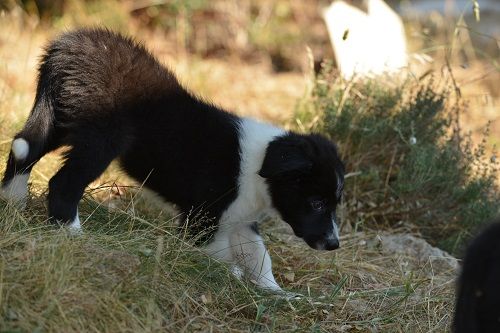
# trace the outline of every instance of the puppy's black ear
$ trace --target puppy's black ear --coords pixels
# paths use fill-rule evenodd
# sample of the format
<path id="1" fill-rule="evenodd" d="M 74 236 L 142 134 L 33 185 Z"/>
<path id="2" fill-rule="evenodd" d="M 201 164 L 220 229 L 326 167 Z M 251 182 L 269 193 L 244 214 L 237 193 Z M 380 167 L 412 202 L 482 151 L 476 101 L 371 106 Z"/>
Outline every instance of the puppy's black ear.
<path id="1" fill-rule="evenodd" d="M 308 173 L 311 169 L 313 164 L 311 160 L 307 157 L 304 147 L 305 142 L 297 138 L 293 138 L 285 136 L 271 142 L 267 148 L 266 153 L 259 175 L 264 178 L 275 178 L 289 175 L 304 174 Z"/>

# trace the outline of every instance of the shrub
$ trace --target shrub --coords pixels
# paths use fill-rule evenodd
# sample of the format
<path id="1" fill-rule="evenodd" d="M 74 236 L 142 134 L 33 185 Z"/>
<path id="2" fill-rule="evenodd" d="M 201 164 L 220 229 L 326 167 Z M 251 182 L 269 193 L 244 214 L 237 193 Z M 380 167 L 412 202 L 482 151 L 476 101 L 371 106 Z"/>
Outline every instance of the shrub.
<path id="1" fill-rule="evenodd" d="M 485 139 L 477 146 L 460 128 L 460 115 L 466 110 L 466 106 L 447 82 L 437 82 L 431 77 L 421 79 L 409 78 L 400 83 L 395 83 L 385 79 L 346 82 L 325 66 L 322 72 L 315 78 L 311 92 L 297 107 L 298 123 L 301 127 L 321 132 L 336 141 L 346 163 L 349 174 L 346 183 L 344 210 L 345 222 L 356 228 L 390 227 L 399 226 L 410 228 L 416 227 L 431 242 L 455 254 L 460 252 L 464 239 L 468 238 L 478 226 L 499 213 L 500 196 L 497 179 L 498 167 L 494 154 L 489 158 L 486 144 L 487 130 L 484 135 Z"/>

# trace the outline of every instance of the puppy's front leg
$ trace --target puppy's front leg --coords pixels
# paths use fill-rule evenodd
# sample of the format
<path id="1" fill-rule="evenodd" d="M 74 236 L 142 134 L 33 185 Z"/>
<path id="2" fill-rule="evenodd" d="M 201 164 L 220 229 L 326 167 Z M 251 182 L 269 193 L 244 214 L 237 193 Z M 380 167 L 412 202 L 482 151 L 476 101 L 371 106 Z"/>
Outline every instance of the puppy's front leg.
<path id="1" fill-rule="evenodd" d="M 265 247 L 263 240 L 258 231 L 256 223 L 244 224 L 232 230 L 229 236 L 229 242 L 235 264 L 242 268 L 244 273 L 248 278 L 256 283 L 260 287 L 276 293 L 282 293 L 283 291 L 280 286 L 276 282 L 272 272 L 272 268 L 271 259 Z"/>

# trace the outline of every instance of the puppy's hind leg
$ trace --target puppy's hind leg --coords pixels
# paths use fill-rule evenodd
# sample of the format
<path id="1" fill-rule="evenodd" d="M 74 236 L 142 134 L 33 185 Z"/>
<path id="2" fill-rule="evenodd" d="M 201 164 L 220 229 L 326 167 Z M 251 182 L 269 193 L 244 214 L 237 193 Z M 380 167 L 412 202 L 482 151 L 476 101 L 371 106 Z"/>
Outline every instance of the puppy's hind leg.
<path id="1" fill-rule="evenodd" d="M 7 170 L 2 181 L 2 185 L 0 189 L 0 196 L 14 203 L 19 206 L 24 206 L 28 191 L 28 183 L 30 172 L 29 168 L 20 168 L 18 172 L 16 167 L 18 164 L 15 156 L 12 152 L 15 148 L 13 148 L 10 153 L 7 164 Z M 22 139 L 15 139 L 18 140 L 23 140 L 22 143 L 27 142 Z"/>
<path id="2" fill-rule="evenodd" d="M 31 169 L 38 160 L 49 151 L 56 148 L 54 137 L 53 122 L 53 110 L 42 91 L 36 98 L 34 106 L 22 131 L 17 134 L 13 140 L 10 153 L 8 159 L 5 173 L 2 180 L 0 190 L 0 196 L 20 206 L 24 206 L 28 190 L 27 185 Z"/>
<path id="3" fill-rule="evenodd" d="M 98 177 L 107 168 L 110 163 L 118 154 L 120 148 L 119 143 L 103 134 L 95 132 L 91 131 L 82 131 L 79 135 L 75 135 L 72 144 L 72 148 L 66 155 L 66 161 L 63 166 L 49 182 L 49 192 L 48 199 L 49 217 L 52 222 L 62 225 L 67 225 L 73 232 L 78 232 L 81 228 L 78 212 L 78 204 L 82 197 L 86 186 Z"/>

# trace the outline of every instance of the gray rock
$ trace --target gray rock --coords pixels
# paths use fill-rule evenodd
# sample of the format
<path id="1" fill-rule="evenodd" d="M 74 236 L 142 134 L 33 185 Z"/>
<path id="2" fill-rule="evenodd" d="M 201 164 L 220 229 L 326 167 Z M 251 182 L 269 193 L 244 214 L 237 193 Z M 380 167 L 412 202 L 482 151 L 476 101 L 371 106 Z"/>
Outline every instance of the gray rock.
<path id="1" fill-rule="evenodd" d="M 414 236 L 410 234 L 382 234 L 378 236 L 380 244 L 379 245 L 382 252 L 388 255 L 396 255 L 407 258 L 409 264 L 417 265 L 433 273 L 433 275 L 437 273 L 450 273 L 455 274 L 459 267 L 459 264 L 457 259 L 446 252 L 438 248 L 432 246 L 423 239 Z"/>

